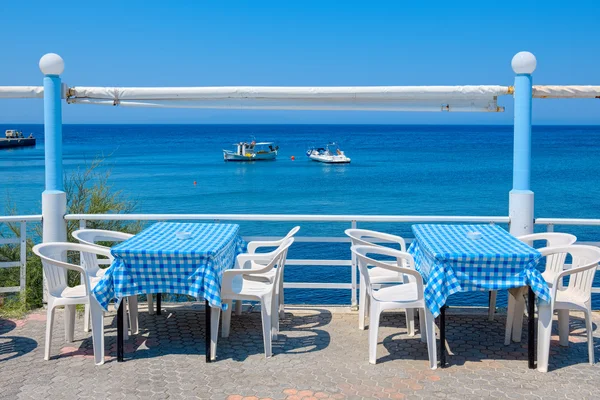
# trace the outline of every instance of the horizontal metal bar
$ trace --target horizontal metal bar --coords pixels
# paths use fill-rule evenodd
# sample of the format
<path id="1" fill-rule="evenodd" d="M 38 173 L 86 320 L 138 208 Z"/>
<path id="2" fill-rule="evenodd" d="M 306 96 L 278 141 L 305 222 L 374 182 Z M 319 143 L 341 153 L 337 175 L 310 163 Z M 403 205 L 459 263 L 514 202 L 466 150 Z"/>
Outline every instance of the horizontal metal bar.
<path id="1" fill-rule="evenodd" d="M 592 226 L 600 226 L 600 219 L 586 219 L 556 218 L 535 218 L 535 224 L 540 225 L 547 225 L 551 224 L 556 225 L 569 225 Z"/>
<path id="2" fill-rule="evenodd" d="M 404 222 L 408 223 L 425 222 L 446 222 L 465 223 L 469 222 L 490 223 L 509 223 L 511 219 L 507 216 L 409 216 L 405 215 L 395 216 L 373 215 L 323 215 L 301 214 L 69 214 L 64 217 L 68 220 L 147 220 L 151 221 L 176 220 L 202 220 L 257 221 L 276 221 L 280 222 L 285 221 L 340 222 Z"/>
<path id="3" fill-rule="evenodd" d="M 320 237 L 298 236 L 293 236 L 296 243 L 300 242 L 313 243 L 350 243 L 350 237 Z M 268 237 L 252 236 L 242 238 L 247 242 L 254 241 L 273 241 L 280 240 L 282 237 Z"/>
<path id="4" fill-rule="evenodd" d="M 17 215 L 15 216 L 0 216 L 0 223 L 13 222 L 35 222 L 42 221 L 42 215 Z"/>
<path id="5" fill-rule="evenodd" d="M 18 238 L 11 238 L 9 239 L 0 239 L 0 245 L 13 244 L 20 244 L 21 240 Z"/>
<path id="6" fill-rule="evenodd" d="M 351 289 L 353 284 L 349 283 L 284 283 L 284 288 L 293 289 Z"/>
<path id="7" fill-rule="evenodd" d="M 19 267 L 21 266 L 21 262 L 17 261 L 13 262 L 0 262 L 0 268 L 8 268 Z"/>
<path id="8" fill-rule="evenodd" d="M 21 290 L 22 289 L 18 286 L 14 287 L 0 287 L 0 293 L 7 293 L 20 292 Z"/>
<path id="9" fill-rule="evenodd" d="M 592 287 L 591 292 L 591 293 L 600 294 L 600 287 Z"/>
<path id="10" fill-rule="evenodd" d="M 351 266 L 352 264 L 351 260 L 334 260 L 302 259 L 287 259 L 286 262 L 286 266 L 290 265 L 293 266 Z"/>

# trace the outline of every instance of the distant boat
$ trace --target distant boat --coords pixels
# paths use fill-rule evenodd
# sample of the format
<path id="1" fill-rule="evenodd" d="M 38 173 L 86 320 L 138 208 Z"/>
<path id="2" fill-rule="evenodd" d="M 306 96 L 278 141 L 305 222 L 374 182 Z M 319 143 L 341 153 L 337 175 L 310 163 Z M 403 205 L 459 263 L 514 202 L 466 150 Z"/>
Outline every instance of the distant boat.
<path id="1" fill-rule="evenodd" d="M 322 148 L 312 148 L 307 151 L 307 155 L 311 160 L 323 163 L 335 164 L 344 163 L 350 163 L 351 159 L 344 154 L 344 153 L 334 141 L 333 143 L 329 143 L 326 147 Z"/>
<path id="2" fill-rule="evenodd" d="M 5 138 L 0 138 L 0 149 L 9 148 L 31 146 L 36 146 L 36 140 L 31 133 L 29 137 L 24 137 L 21 131 L 17 130 L 5 130 Z"/>
<path id="3" fill-rule="evenodd" d="M 278 146 L 275 146 L 273 142 L 263 142 L 257 143 L 253 141 L 249 143 L 245 142 L 240 142 L 234 145 L 236 150 L 232 151 L 228 150 L 223 150 L 224 161 L 267 161 L 276 159 L 278 152 Z"/>

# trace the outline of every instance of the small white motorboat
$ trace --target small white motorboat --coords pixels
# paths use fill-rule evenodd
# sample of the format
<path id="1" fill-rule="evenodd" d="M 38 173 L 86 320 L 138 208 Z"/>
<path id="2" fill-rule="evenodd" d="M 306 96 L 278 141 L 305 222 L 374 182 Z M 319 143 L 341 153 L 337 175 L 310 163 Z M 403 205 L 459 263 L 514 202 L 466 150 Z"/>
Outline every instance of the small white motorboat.
<path id="1" fill-rule="evenodd" d="M 224 161 L 264 161 L 275 160 L 278 153 L 278 146 L 274 146 L 274 142 L 263 142 L 257 143 L 253 141 L 249 143 L 245 142 L 234 143 L 235 149 L 234 151 L 228 150 L 223 150 Z"/>
<path id="2" fill-rule="evenodd" d="M 340 163 L 350 163 L 351 159 L 345 155 L 343 151 L 342 152 L 336 143 L 329 143 L 326 147 L 322 148 L 312 148 L 307 151 L 307 155 L 311 160 L 323 163 L 337 164 Z"/>

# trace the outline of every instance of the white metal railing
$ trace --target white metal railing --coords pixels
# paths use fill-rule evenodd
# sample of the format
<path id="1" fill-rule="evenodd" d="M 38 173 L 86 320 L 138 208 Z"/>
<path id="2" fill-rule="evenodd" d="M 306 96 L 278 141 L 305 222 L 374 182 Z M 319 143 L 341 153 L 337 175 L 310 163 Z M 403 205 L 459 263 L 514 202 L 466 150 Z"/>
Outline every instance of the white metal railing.
<path id="1" fill-rule="evenodd" d="M 414 216 L 398 215 L 394 216 L 372 215 L 325 215 L 303 214 L 70 214 L 65 216 L 66 220 L 78 220 L 80 228 L 86 228 L 86 221 L 151 221 L 186 220 L 211 221 L 215 222 L 224 221 L 273 222 L 305 222 L 348 223 L 348 227 L 356 228 L 360 223 L 487 223 L 510 224 L 510 217 L 500 216 Z M 335 259 L 288 259 L 286 265 L 311 267 L 315 266 L 338 267 L 351 267 L 351 283 L 341 283 L 289 282 L 285 283 L 285 288 L 310 289 L 351 289 L 351 303 L 356 306 L 357 294 L 357 272 L 355 260 Z M 0 244 L 21 244 L 21 256 L 19 261 L 7 263 L 0 263 L 0 268 L 21 267 L 21 280 L 20 287 L 0 288 L 0 292 L 23 290 L 25 283 L 26 247 L 26 222 L 41 222 L 41 215 L 30 215 L 26 216 L 10 216 L 0 217 L 0 223 L 21 223 L 21 234 L 19 238 L 4 239 L 0 240 Z M 547 231 L 553 231 L 556 226 L 600 226 L 600 219 L 537 218 L 534 223 L 539 226 L 545 226 Z M 349 239 L 343 236 L 298 236 L 295 241 L 299 243 L 349 243 Z M 273 240 L 278 238 L 262 236 L 244 236 L 245 241 L 260 240 Z M 600 287 L 595 287 L 592 292 L 600 294 Z M 600 241 L 586 243 L 600 246 Z"/>
<path id="2" fill-rule="evenodd" d="M 390 216 L 368 215 L 322 215 L 306 214 L 302 215 L 278 214 L 70 214 L 65 216 L 65 220 L 78 220 L 80 228 L 85 228 L 86 221 L 97 220 L 144 221 L 191 220 L 212 221 L 216 222 L 223 221 L 281 222 L 306 222 L 349 223 L 348 228 L 356 228 L 359 222 L 400 223 L 496 223 L 509 224 L 509 217 L 499 216 Z M 356 262 L 353 258 L 348 260 L 332 259 L 288 259 L 285 266 L 301 266 L 312 267 L 316 266 L 335 267 L 351 267 L 351 283 L 344 283 L 286 282 L 283 287 L 298 289 L 351 289 L 351 302 L 353 306 L 357 306 L 357 273 Z M 349 238 L 342 236 L 333 237 L 311 236 L 300 236 L 295 238 L 297 243 L 350 243 Z M 259 236 L 248 236 L 243 239 L 247 241 L 258 240 L 273 240 L 278 238 Z"/>
<path id="3" fill-rule="evenodd" d="M 0 293 L 7 293 L 22 292 L 26 289 L 27 239 L 27 222 L 39 222 L 43 219 L 41 215 L 29 215 L 25 216 L 0 216 L 0 223 L 4 224 L 9 223 L 19 223 L 19 236 L 14 238 L 0 238 L 0 245 L 18 244 L 20 246 L 19 259 L 18 261 L 14 261 L 0 262 L 0 269 L 9 268 L 20 268 L 19 279 L 19 286 L 4 287 L 0 287 Z"/>

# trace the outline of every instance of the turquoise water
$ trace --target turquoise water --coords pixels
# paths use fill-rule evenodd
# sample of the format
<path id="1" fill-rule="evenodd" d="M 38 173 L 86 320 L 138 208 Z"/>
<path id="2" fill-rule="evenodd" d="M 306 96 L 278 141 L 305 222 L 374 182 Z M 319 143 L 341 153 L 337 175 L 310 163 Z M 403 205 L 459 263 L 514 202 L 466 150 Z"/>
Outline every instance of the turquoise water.
<path id="1" fill-rule="evenodd" d="M 114 186 L 139 204 L 138 211 L 150 213 L 240 213 L 430 215 L 508 215 L 508 194 L 512 185 L 512 126 L 266 125 L 65 125 L 64 130 L 64 164 L 66 170 L 84 166 L 100 156 L 107 156 Z M 600 126 L 536 126 L 533 135 L 532 190 L 536 193 L 536 217 L 599 218 Z M 0 206 L 8 195 L 17 200 L 19 213 L 39 213 L 44 181 L 43 125 L 3 125 L 0 129 L 22 128 L 24 134 L 34 133 L 38 140 L 37 148 L 0 151 Z M 226 163 L 222 161 L 222 149 L 253 136 L 259 141 L 275 141 L 281 149 L 276 162 Z M 349 282 L 349 270 L 341 267 L 288 267 L 285 279 L 292 281 Z M 325 165 L 307 160 L 305 153 L 308 146 L 324 144 L 336 140 L 353 162 L 349 165 Z M 295 244 L 290 256 L 294 258 L 348 258 L 347 245 Z M 290 290 L 290 301 L 313 303 L 349 303 L 350 296 L 347 290 Z M 293 223 L 241 223 L 244 235 L 281 235 L 292 227 Z M 302 223 L 301 236 L 341 236 L 349 224 Z M 359 226 L 410 236 L 410 224 L 363 224 Z M 600 228 L 559 228 L 574 233 L 584 240 L 600 241 Z M 454 303 L 485 303 L 486 294 L 462 294 L 451 297 Z"/>

